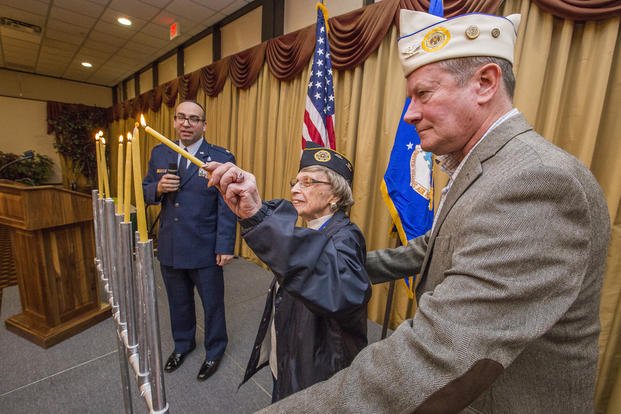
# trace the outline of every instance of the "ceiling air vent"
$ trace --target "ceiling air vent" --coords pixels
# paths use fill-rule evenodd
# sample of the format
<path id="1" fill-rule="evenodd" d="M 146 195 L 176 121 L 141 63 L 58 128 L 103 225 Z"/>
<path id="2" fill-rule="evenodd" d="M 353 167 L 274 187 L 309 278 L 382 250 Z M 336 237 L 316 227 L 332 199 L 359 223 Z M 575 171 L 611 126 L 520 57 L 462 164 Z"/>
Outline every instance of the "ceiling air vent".
<path id="1" fill-rule="evenodd" d="M 17 30 L 32 34 L 39 35 L 42 31 L 41 27 L 36 25 L 20 21 L 6 17 L 0 17 L 0 26 Z"/>
<path id="2" fill-rule="evenodd" d="M 2 46 L 10 49 L 10 45 L 13 40 L 16 40 L 28 42 L 38 45 L 40 44 L 42 35 L 42 28 L 36 25 L 5 17 L 0 17 L 0 38 L 2 41 Z"/>

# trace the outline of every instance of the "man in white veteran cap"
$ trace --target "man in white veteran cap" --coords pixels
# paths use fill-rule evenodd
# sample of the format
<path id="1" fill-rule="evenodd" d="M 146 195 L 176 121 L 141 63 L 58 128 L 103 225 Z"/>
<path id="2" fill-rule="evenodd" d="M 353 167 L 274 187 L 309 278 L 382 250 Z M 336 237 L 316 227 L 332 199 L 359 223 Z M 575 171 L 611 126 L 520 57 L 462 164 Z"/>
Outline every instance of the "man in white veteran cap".
<path id="1" fill-rule="evenodd" d="M 514 84 L 512 65 L 519 16 L 502 17 L 474 14 L 447 19 L 402 9 L 398 47 L 412 103 L 403 118 L 417 127 L 423 149 L 434 153 L 439 164 L 451 176 L 431 231 L 399 248 L 369 252 L 366 267 L 374 284 L 418 273 L 418 309 L 413 319 L 403 322 L 389 338 L 366 347 L 349 366 L 325 382 L 319 383 L 268 408 L 269 412 L 438 413 L 593 413 L 598 348 L 600 291 L 611 225 L 602 191 L 593 176 L 579 161 L 539 136 L 512 103 Z"/>

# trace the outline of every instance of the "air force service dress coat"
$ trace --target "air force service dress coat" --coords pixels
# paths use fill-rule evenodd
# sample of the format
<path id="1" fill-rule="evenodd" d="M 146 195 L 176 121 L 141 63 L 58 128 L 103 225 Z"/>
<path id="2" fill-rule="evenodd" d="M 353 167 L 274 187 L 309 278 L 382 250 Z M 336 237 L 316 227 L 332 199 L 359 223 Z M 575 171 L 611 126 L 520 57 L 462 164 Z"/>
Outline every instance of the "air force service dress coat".
<path id="1" fill-rule="evenodd" d="M 156 198 L 157 184 L 171 164 L 177 164 L 178 154 L 163 144 L 153 147 L 148 172 L 143 182 L 144 196 L 148 204 L 162 203 L 158 239 L 158 259 L 161 264 L 181 269 L 195 269 L 216 265 L 216 254 L 234 254 L 236 217 L 225 204 L 216 188 L 207 188 L 207 182 L 197 165 L 190 163 L 177 192 L 163 195 L 161 199 Z M 235 162 L 234 156 L 224 148 L 213 145 L 204 140 L 195 156 L 204 162 L 215 161 L 222 163 Z M 184 157 L 181 162 L 186 162 Z"/>
<path id="2" fill-rule="evenodd" d="M 195 347 L 196 321 L 194 287 L 198 292 L 202 303 L 205 321 L 204 344 L 207 360 L 219 360 L 223 355 L 228 341 L 225 318 L 223 269 L 216 262 L 216 254 L 233 254 L 236 234 L 236 217 L 226 205 L 216 188 L 209 188 L 201 170 L 191 162 L 182 176 L 178 192 L 164 194 L 159 200 L 156 194 L 157 184 L 171 164 L 176 165 L 178 154 L 162 144 L 152 149 L 148 173 L 143 182 L 144 194 L 147 204 L 162 203 L 158 239 L 158 256 L 168 297 L 173 338 L 175 343 L 175 353 L 187 353 Z M 194 156 L 203 161 L 236 162 L 233 156 L 229 151 L 203 141 Z M 185 158 L 181 158 L 181 162 L 186 162 Z"/>
<path id="3" fill-rule="evenodd" d="M 336 374 L 331 381 L 318 384 L 265 410 L 270 412 L 443 413 L 594 413 L 594 395 L 598 354 L 599 300 L 610 230 L 610 221 L 601 188 L 588 170 L 576 159 L 536 134 L 521 114 L 501 124 L 473 149 L 449 191 L 432 232 L 410 241 L 407 246 L 368 253 L 367 270 L 374 283 L 420 272 L 420 280 L 417 291 L 418 309 L 413 320 L 407 320 L 387 339 L 370 345 L 360 353 L 350 367 Z"/>
<path id="4" fill-rule="evenodd" d="M 243 382 L 247 380 L 268 363 L 270 336 L 270 323 L 273 307 L 276 336 L 276 355 L 278 379 L 276 393 L 279 399 L 332 376 L 336 372 L 348 366 L 361 349 L 367 345 L 367 303 L 371 294 L 371 287 L 364 265 L 366 253 L 365 240 L 359 228 L 340 210 L 320 229 L 316 230 L 295 226 L 298 215 L 292 204 L 284 200 L 273 200 L 265 203 L 260 213 L 261 219 L 253 226 L 242 219 L 243 237 L 259 258 L 269 265 L 275 276 L 267 296 L 265 307 Z M 273 291 L 277 280 L 280 287 L 274 296 Z"/>

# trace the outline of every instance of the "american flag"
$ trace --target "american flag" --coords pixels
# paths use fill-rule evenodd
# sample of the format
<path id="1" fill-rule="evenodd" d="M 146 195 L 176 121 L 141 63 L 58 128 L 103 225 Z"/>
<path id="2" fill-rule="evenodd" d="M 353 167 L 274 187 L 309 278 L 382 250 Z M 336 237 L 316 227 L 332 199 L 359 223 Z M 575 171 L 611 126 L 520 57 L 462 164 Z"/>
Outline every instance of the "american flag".
<path id="1" fill-rule="evenodd" d="M 302 135 L 302 147 L 305 148 L 306 141 L 312 141 L 324 147 L 335 149 L 335 141 L 334 122 L 335 104 L 331 61 L 327 33 L 326 20 L 324 12 L 325 8 L 322 4 L 317 4 L 316 42 L 311 73 L 307 92 Z"/>

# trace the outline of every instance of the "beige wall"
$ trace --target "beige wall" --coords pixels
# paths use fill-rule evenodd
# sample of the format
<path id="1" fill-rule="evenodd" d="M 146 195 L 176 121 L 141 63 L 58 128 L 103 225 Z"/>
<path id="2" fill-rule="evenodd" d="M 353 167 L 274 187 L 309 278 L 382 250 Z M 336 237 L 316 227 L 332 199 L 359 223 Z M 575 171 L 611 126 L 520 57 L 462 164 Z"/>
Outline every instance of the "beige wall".
<path id="1" fill-rule="evenodd" d="M 284 15 L 284 34 L 289 33 L 313 24 L 316 22 L 316 11 L 315 6 L 318 1 L 308 0 L 285 0 Z M 328 18 L 343 14 L 353 10 L 363 7 L 363 0 L 325 0 L 324 3 L 328 10 Z"/>
<path id="2" fill-rule="evenodd" d="M 184 73 L 190 73 L 210 64 L 213 63 L 213 35 L 209 35 L 184 49 Z"/>
<path id="3" fill-rule="evenodd" d="M 50 182 L 59 184 L 62 180 L 60 169 L 60 161 L 57 153 L 53 146 L 54 137 L 47 134 L 47 106 L 45 101 L 32 100 L 0 96 L 0 124 L 2 128 L 0 134 L 0 151 L 20 154 L 27 150 L 33 150 L 38 153 L 49 156 L 54 161 L 54 174 Z"/>
<path id="4" fill-rule="evenodd" d="M 141 94 L 153 89 L 153 73 L 152 69 L 149 69 L 139 74 L 140 84 L 140 92 Z"/>
<path id="5" fill-rule="evenodd" d="M 177 78 L 177 58 L 176 53 L 167 59 L 159 63 L 158 68 L 158 81 L 160 85 Z"/>
<path id="6" fill-rule="evenodd" d="M 127 98 L 130 99 L 134 98 L 135 96 L 135 82 L 133 78 L 131 79 L 130 79 L 126 82 Z"/>
<path id="7" fill-rule="evenodd" d="M 4 69 L 0 69 L 0 96 L 7 96 L 19 98 L 34 99 L 45 101 L 56 101 L 68 103 L 78 103 L 95 106 L 104 107 L 108 107 L 112 105 L 112 89 L 108 87 L 99 86 L 78 82 L 70 81 L 49 77 L 13 71 Z"/>
<path id="8" fill-rule="evenodd" d="M 222 41 L 221 56 L 225 57 L 239 52 L 261 43 L 262 13 L 262 7 L 258 7 L 253 10 L 221 28 L 221 37 Z"/>

